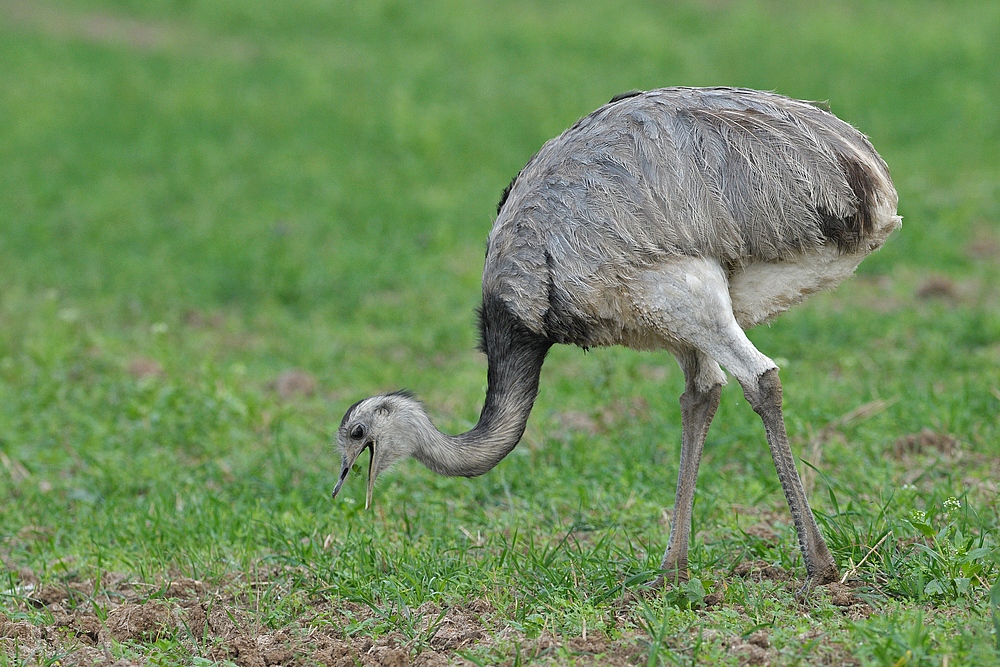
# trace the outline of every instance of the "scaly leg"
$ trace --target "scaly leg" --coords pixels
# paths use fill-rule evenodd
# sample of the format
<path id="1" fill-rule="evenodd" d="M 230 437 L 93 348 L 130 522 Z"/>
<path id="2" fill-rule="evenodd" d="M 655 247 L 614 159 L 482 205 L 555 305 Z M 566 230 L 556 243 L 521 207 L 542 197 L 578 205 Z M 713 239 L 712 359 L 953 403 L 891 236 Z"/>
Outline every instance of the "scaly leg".
<path id="1" fill-rule="evenodd" d="M 686 388 L 680 399 L 682 423 L 682 443 L 673 519 L 668 545 L 661 566 L 662 573 L 653 584 L 653 588 L 659 588 L 666 582 L 688 581 L 689 576 L 687 559 L 692 519 L 693 502 L 698 469 L 703 448 L 709 427 L 719 405 L 724 376 L 716 363 L 692 350 L 685 354 L 678 354 L 678 360 L 685 374 Z M 707 378 L 709 387 L 703 387 Z"/>
<path id="2" fill-rule="evenodd" d="M 782 413 L 782 391 L 777 368 L 765 372 L 757 378 L 754 385 L 744 385 L 744 393 L 754 410 L 762 418 L 771 453 L 785 496 L 790 508 L 808 574 L 807 588 L 837 581 L 839 577 L 837 566 L 820 532 L 796 469 L 787 436 Z"/>

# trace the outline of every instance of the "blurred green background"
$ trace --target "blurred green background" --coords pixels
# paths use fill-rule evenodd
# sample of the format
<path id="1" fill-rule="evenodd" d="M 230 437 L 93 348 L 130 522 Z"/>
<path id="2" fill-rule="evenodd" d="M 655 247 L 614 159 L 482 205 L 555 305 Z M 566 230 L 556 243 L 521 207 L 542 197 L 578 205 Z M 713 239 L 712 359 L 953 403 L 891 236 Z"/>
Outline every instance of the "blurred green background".
<path id="1" fill-rule="evenodd" d="M 480 480 L 443 480 L 408 463 L 377 488 L 378 520 L 327 498 L 338 466 L 330 441 L 345 407 L 366 394 L 406 386 L 425 399 L 444 430 L 463 430 L 475 422 L 483 395 L 486 364 L 473 349 L 484 245 L 501 190 L 543 143 L 619 92 L 673 85 L 753 87 L 820 101 L 867 134 L 888 163 L 900 196 L 904 227 L 837 292 L 817 297 L 751 338 L 783 367 L 789 430 L 799 455 L 829 423 L 865 402 L 886 401 L 873 418 L 848 422 L 822 451 L 819 509 L 839 517 L 824 484 L 877 506 L 899 489 L 895 517 L 959 496 L 975 509 L 965 528 L 995 545 L 1000 371 L 1000 2 L 901 1 L 507 2 L 266 2 L 262 0 L 0 0 L 0 454 L 0 555 L 12 571 L 24 566 L 43 576 L 66 576 L 61 559 L 71 554 L 74 574 L 104 568 L 153 573 L 175 567 L 195 577 L 242 572 L 264 557 L 313 567 L 312 590 L 376 601 L 391 588 L 415 605 L 434 592 L 458 597 L 505 580 L 496 544 L 445 567 L 442 556 L 465 539 L 455 527 L 497 535 L 511 528 L 557 536 L 571 519 L 611 535 L 623 552 L 648 541 L 648 562 L 624 555 L 596 578 L 595 592 L 655 563 L 667 537 L 659 512 L 672 504 L 678 446 L 680 374 L 668 354 L 556 349 L 543 372 L 541 396 L 518 454 Z M 695 568 L 732 565 L 733 504 L 784 507 L 758 421 L 731 385 L 709 438 L 696 511 Z M 965 459 L 901 459 L 892 453 L 925 429 L 960 445 Z M 372 576 L 381 557 L 403 566 L 418 552 L 411 583 Z M 770 558 L 795 567 L 794 534 L 787 525 Z M 841 542 L 834 549 L 843 564 L 873 545 Z M 564 622 L 566 628 L 606 611 L 595 601 Z M 30 526 L 44 528 L 44 539 L 18 537 Z M 364 497 L 360 481 L 346 490 L 349 499 Z"/>

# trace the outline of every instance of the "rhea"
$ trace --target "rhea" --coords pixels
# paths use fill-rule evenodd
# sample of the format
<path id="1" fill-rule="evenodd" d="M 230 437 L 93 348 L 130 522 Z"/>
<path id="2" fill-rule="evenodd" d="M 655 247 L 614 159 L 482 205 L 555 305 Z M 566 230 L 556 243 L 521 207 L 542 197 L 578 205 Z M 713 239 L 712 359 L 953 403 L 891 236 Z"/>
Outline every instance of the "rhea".
<path id="1" fill-rule="evenodd" d="M 492 470 L 519 442 L 538 392 L 540 371 L 549 348 L 556 343 L 590 347 L 620 345 L 639 350 L 670 350 L 682 369 L 686 386 L 680 398 L 682 441 L 672 526 L 658 581 L 687 579 L 694 486 L 707 432 L 719 405 L 725 370 L 739 382 L 747 400 L 761 419 L 780 482 L 792 514 L 810 586 L 836 581 L 839 570 L 822 536 L 797 473 L 782 415 L 782 391 L 777 364 L 754 347 L 743 331 L 770 320 L 813 293 L 838 285 L 901 224 L 896 195 L 886 164 L 861 132 L 816 105 L 767 92 L 730 88 L 669 88 L 619 95 L 541 147 L 503 193 L 487 245 L 479 313 L 480 345 L 488 360 L 486 399 L 477 424 L 467 433 L 448 435 L 435 428 L 421 403 L 403 391 L 360 400 L 346 411 L 336 436 L 343 462 L 335 497 L 360 453 L 369 450 L 366 508 L 377 476 L 394 463 L 410 456 L 442 475 L 474 477 Z"/>

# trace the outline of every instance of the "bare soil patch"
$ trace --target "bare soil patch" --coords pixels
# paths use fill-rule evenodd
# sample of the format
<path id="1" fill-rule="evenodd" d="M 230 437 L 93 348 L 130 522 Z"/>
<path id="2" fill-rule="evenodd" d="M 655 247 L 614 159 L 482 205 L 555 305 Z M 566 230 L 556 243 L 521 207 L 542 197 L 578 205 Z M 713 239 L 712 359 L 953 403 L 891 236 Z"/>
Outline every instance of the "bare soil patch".
<path id="1" fill-rule="evenodd" d="M 736 576 L 760 582 L 765 580 L 786 582 L 792 580 L 792 575 L 789 571 L 777 566 L 772 565 L 764 561 L 743 561 L 733 571 Z"/>
<path id="2" fill-rule="evenodd" d="M 637 598 L 627 595 L 614 617 L 624 636 L 614 640 L 600 633 L 571 637 L 545 632 L 532 639 L 510 627 L 502 610 L 495 609 L 487 599 L 477 598 L 445 608 L 429 602 L 407 612 L 413 620 L 411 635 L 405 636 L 396 631 L 373 638 L 351 631 L 379 620 L 368 606 L 340 599 L 316 598 L 309 601 L 307 610 L 283 627 L 269 627 L 255 610 L 254 585 L 235 580 L 213 583 L 180 577 L 150 583 L 134 581 L 121 573 L 104 573 L 99 581 L 68 581 L 41 585 L 32 573 L 21 570 L 19 586 L 8 591 L 8 612 L 46 621 L 14 620 L 0 611 L 0 651 L 10 656 L 33 654 L 39 661 L 59 655 L 61 665 L 140 665 L 163 642 L 179 643 L 192 655 L 215 661 L 230 661 L 242 667 L 296 665 L 432 667 L 475 664 L 465 657 L 470 652 L 502 657 L 501 664 L 517 663 L 625 666 L 646 663 L 649 638 L 634 629 Z M 779 654 L 764 631 L 743 637 L 710 629 L 704 638 L 716 640 L 743 665 L 769 665 Z M 872 612 L 855 594 L 854 584 L 833 584 L 817 592 L 854 619 Z M 776 581 L 798 588 L 790 572 L 762 561 L 740 563 L 733 575 L 756 581 Z M 706 597 L 703 610 L 724 605 L 724 594 L 717 592 Z M 823 649 L 828 655 L 846 654 L 844 647 L 829 645 Z M 135 662 L 120 658 L 119 645 L 126 645 Z M 671 649 L 682 652 L 690 650 L 682 636 Z M 281 578 L 277 571 L 267 578 Z"/>
<path id="3" fill-rule="evenodd" d="M 502 653 L 508 645 L 517 645 L 521 653 L 561 665 L 561 656 L 572 655 L 577 665 L 626 665 L 637 649 L 621 642 L 612 644 L 605 637 L 567 638 L 547 634 L 532 640 L 505 627 L 488 601 L 480 599 L 443 609 L 429 603 L 414 611 L 416 635 L 409 638 L 395 632 L 376 638 L 348 634 L 348 629 L 373 618 L 374 613 L 365 606 L 343 600 L 315 599 L 311 610 L 284 628 L 267 628 L 253 611 L 251 595 L 236 581 L 215 585 L 183 577 L 151 584 L 132 581 L 123 574 L 105 572 L 97 588 L 92 580 L 39 585 L 37 576 L 22 571 L 19 586 L 7 592 L 17 610 L 27 613 L 45 610 L 51 622 L 14 621 L 0 612 L 0 651 L 10 656 L 30 654 L 40 659 L 59 655 L 61 665 L 128 665 L 129 660 L 115 660 L 111 649 L 116 643 L 130 646 L 133 653 L 142 656 L 161 640 L 179 641 L 194 655 L 215 661 L 231 661 L 242 667 L 268 667 L 276 665 L 300 665 L 432 667 L 475 664 L 462 657 L 463 650 L 495 647 Z"/>

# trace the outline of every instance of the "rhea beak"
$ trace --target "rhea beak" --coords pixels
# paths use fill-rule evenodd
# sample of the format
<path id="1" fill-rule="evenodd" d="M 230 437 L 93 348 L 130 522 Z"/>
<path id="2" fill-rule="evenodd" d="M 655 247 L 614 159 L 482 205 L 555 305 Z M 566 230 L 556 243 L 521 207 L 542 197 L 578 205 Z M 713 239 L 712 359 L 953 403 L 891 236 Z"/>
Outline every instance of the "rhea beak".
<path id="1" fill-rule="evenodd" d="M 369 463 L 367 486 L 365 509 L 369 509 L 371 502 L 376 475 L 374 471 L 374 442 L 368 447 L 370 456 Z"/>
<path id="2" fill-rule="evenodd" d="M 369 474 L 368 493 L 366 501 L 366 510 L 369 507 L 373 484 L 371 465 L 374 454 L 374 442 L 369 442 L 363 447 L 350 459 L 345 456 L 343 459 L 342 469 L 337 483 L 332 493 L 332 498 L 335 499 L 339 493 L 347 477 L 360 455 L 365 449 L 369 449 L 370 457 Z"/>

